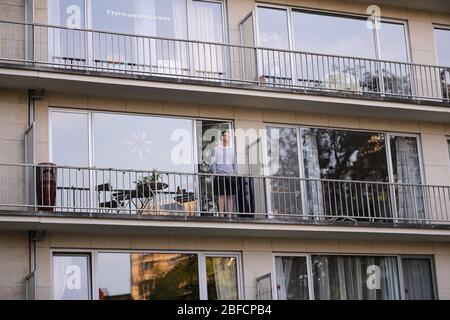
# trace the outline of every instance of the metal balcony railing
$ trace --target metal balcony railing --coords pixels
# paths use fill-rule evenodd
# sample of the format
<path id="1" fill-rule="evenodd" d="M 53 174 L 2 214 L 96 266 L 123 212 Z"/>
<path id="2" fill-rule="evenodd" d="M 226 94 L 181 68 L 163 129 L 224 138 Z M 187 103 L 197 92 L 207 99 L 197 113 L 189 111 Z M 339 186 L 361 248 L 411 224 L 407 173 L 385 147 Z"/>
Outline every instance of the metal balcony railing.
<path id="1" fill-rule="evenodd" d="M 134 76 L 138 75 L 207 82 L 216 85 L 244 85 L 257 86 L 272 89 L 284 89 L 335 95 L 344 93 L 365 98 L 383 98 L 387 97 L 411 100 L 429 100 L 446 104 L 450 102 L 450 67 L 436 66 L 361 58 L 310 53 L 305 52 L 176 39 L 68 28 L 41 24 L 32 24 L 4 21 L 0 21 L 0 62 L 61 69 L 70 72 L 95 71 Z"/>
<path id="2" fill-rule="evenodd" d="M 393 224 L 405 223 L 422 225 L 433 224 L 450 224 L 450 186 L 417 185 L 362 181 L 351 181 L 241 175 L 231 176 L 203 173 L 191 173 L 92 168 L 57 166 L 0 164 L 0 209 L 28 211 L 32 214 L 36 211 L 45 211 L 71 214 L 76 213 L 88 213 L 92 215 L 165 216 L 198 217 L 215 217 L 220 221 L 240 218 L 276 221 L 284 221 L 288 220 L 301 223 L 313 222 L 318 223 L 358 222 Z"/>

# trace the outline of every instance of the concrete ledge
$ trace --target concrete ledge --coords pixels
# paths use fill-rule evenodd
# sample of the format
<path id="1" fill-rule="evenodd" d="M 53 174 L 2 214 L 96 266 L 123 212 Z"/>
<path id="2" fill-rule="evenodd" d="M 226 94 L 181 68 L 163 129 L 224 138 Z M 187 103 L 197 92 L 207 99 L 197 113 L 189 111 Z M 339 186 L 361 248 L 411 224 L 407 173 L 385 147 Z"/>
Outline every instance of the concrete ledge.
<path id="1" fill-rule="evenodd" d="M 350 116 L 361 115 L 372 117 L 386 118 L 387 112 L 392 119 L 450 122 L 450 103 L 427 100 L 405 99 L 400 97 L 331 92 L 310 90 L 273 88 L 248 84 L 228 83 L 222 83 L 165 77 L 143 76 L 120 73 L 72 70 L 35 66 L 17 65 L 6 63 L 0 63 L 0 87 L 15 89 L 44 89 L 51 93 L 61 93 L 111 97 L 118 98 L 128 97 L 136 99 L 159 100 L 188 103 L 207 104 L 215 100 L 218 105 L 265 108 L 288 110 Z"/>
<path id="2" fill-rule="evenodd" d="M 319 239 L 387 240 L 422 241 L 437 241 L 450 242 L 450 226 L 444 225 L 378 224 L 341 222 L 333 224 L 292 221 L 276 221 L 269 219 L 260 219 L 244 218 L 226 219 L 210 217 L 141 216 L 70 213 L 57 213 L 39 212 L 35 213 L 3 210 L 0 214 L 0 230 L 44 230 L 52 232 L 108 233 L 113 234 L 194 235 L 236 237 L 267 237 Z"/>

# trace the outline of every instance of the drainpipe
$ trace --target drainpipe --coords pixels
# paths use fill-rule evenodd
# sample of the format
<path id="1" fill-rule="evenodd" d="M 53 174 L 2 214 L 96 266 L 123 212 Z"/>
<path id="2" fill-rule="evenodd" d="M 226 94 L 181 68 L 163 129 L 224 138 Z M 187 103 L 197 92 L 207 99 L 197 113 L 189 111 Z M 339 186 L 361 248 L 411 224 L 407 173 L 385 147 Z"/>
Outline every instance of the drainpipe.
<path id="1" fill-rule="evenodd" d="M 36 300 L 37 286 L 37 264 L 36 243 L 45 239 L 46 235 L 46 231 L 29 231 L 28 235 L 29 245 L 29 272 L 25 279 L 25 300 Z"/>

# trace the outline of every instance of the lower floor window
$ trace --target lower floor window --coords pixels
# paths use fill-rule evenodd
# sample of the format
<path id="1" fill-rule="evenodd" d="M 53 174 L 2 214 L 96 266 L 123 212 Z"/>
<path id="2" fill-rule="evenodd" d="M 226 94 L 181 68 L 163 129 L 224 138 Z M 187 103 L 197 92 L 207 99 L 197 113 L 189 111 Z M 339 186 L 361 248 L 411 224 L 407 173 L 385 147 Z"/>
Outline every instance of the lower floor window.
<path id="1" fill-rule="evenodd" d="M 54 299 L 60 300 L 87 299 L 93 297 L 102 300 L 197 300 L 201 299 L 220 300 L 236 300 L 240 298 L 240 269 L 239 255 L 235 254 L 180 253 L 175 252 L 94 252 L 87 254 L 64 254 L 54 253 L 53 258 L 53 277 Z M 90 259 L 92 255 L 92 269 L 95 270 L 92 285 L 90 278 L 91 266 Z M 91 287 L 94 288 L 91 295 Z M 76 289 L 73 283 L 77 284 Z"/>
<path id="2" fill-rule="evenodd" d="M 302 256 L 275 256 L 276 286 L 277 298 L 284 300 L 303 300 L 313 298 L 317 300 L 396 300 L 403 299 L 435 299 L 432 263 L 432 259 L 420 257 L 372 256 L 328 255 L 306 255 Z"/>

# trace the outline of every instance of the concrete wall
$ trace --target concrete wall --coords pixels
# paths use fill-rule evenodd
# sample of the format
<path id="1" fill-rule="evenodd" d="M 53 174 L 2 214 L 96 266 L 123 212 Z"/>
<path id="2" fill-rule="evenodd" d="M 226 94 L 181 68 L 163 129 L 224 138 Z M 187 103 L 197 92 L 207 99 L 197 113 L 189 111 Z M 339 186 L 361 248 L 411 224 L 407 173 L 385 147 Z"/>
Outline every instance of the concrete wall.
<path id="1" fill-rule="evenodd" d="M 244 281 L 245 299 L 255 299 L 256 278 L 268 273 L 273 273 L 273 253 L 336 253 L 365 254 L 426 255 L 434 256 L 436 267 L 436 274 L 440 299 L 450 299 L 450 243 L 423 243 L 372 241 L 318 240 L 263 238 L 229 238 L 197 237 L 157 236 L 82 234 L 51 233 L 44 241 L 38 243 L 38 299 L 47 299 L 51 298 L 51 277 L 50 272 L 51 248 L 64 249 L 98 250 L 105 249 L 138 250 L 168 250 L 181 251 L 185 250 L 202 251 L 229 251 L 241 253 Z"/>
<path id="2" fill-rule="evenodd" d="M 24 3 L 25 5 L 25 0 L 2 0 L 0 3 L 0 20 L 19 21 L 24 21 L 25 14 L 25 10 Z"/>
<path id="3" fill-rule="evenodd" d="M 28 272 L 28 236 L 26 232 L 0 232 L 0 299 L 5 300 L 17 300 L 25 298 L 25 283 L 24 279 Z"/>

